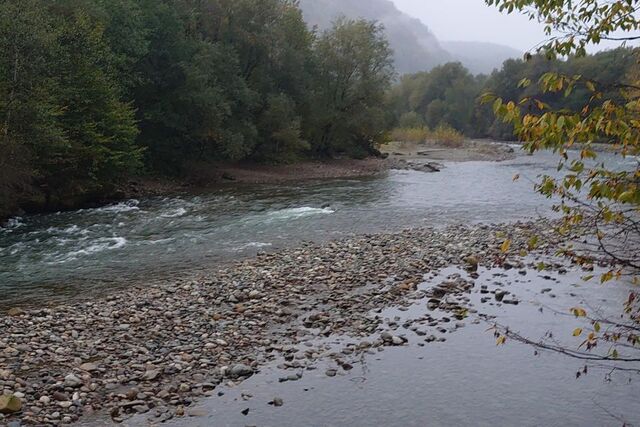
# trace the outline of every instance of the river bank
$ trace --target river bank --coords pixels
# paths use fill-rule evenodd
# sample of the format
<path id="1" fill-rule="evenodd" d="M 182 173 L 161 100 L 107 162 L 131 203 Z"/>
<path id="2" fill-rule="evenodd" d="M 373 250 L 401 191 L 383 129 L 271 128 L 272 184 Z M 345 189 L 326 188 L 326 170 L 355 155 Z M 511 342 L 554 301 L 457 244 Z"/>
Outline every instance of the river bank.
<path id="1" fill-rule="evenodd" d="M 486 140 L 466 140 L 458 146 L 448 146 L 436 143 L 430 144 L 411 144 L 392 142 L 381 147 L 382 156 L 363 159 L 337 159 L 309 161 L 303 161 L 291 164 L 272 165 L 247 162 L 230 164 L 226 163 L 211 165 L 195 164 L 190 167 L 189 175 L 180 179 L 142 178 L 130 182 L 122 191 L 127 198 L 135 198 L 175 194 L 188 190 L 202 191 L 214 188 L 261 184 L 275 184 L 316 180 L 357 178 L 374 176 L 390 170 L 412 170 L 429 173 L 440 171 L 444 166 L 441 162 L 460 162 L 481 161 L 498 162 L 514 159 L 516 155 L 515 150 L 507 144 Z"/>
<path id="2" fill-rule="evenodd" d="M 380 347 L 404 345 L 406 338 L 389 332 L 380 334 L 379 327 L 383 319 L 374 314 L 392 305 L 407 303 L 419 293 L 429 297 L 429 307 L 448 314 L 440 319 L 426 313 L 421 327 L 426 344 L 442 340 L 448 329 L 465 319 L 466 313 L 477 309 L 468 306 L 468 294 L 476 287 L 472 278 L 453 277 L 432 288 L 418 291 L 418 285 L 441 269 L 456 265 L 473 270 L 478 265 L 520 270 L 535 267 L 517 256 L 533 235 L 540 236 L 539 255 L 556 251 L 551 222 L 542 221 L 504 225 L 466 227 L 458 226 L 438 230 L 419 228 L 391 234 L 366 235 L 264 254 L 195 280 L 128 289 L 91 301 L 33 310 L 14 310 L 0 319 L 0 378 L 5 389 L 22 402 L 22 412 L 4 419 L 37 425 L 67 423 L 107 414 L 119 422 L 134 414 L 149 413 L 157 421 L 183 414 L 197 400 L 214 393 L 220 382 L 239 382 L 282 354 L 294 372 L 283 381 L 295 381 L 306 362 L 320 356 L 311 349 L 301 355 L 290 346 L 312 338 L 345 334 L 364 339 L 352 352 L 366 352 Z M 505 257 L 499 248 L 507 235 L 512 241 L 511 252 Z M 519 300 L 505 293 L 502 303 L 517 304 Z M 349 370 L 349 362 L 343 361 L 341 369 Z"/>
<path id="3" fill-rule="evenodd" d="M 130 179 L 105 193 L 66 195 L 47 199 L 36 191 L 30 200 L 23 201 L 19 207 L 10 211 L 0 210 L 0 226 L 6 223 L 11 217 L 99 207 L 112 203 L 133 198 L 144 198 L 176 195 L 191 192 L 200 192 L 251 185 L 262 185 L 332 179 L 341 179 L 371 177 L 393 170 L 414 170 L 422 172 L 437 172 L 443 168 L 442 162 L 493 161 L 504 161 L 515 157 L 514 150 L 506 144 L 489 141 L 468 141 L 457 147 L 432 146 L 429 151 L 424 146 L 404 145 L 400 148 L 397 143 L 391 143 L 382 149 L 384 156 L 361 159 L 340 158 L 325 160 L 309 160 L 288 164 L 271 165 L 252 162 L 232 163 L 195 163 L 189 166 L 186 175 L 173 177 L 149 176 L 141 176 Z"/>

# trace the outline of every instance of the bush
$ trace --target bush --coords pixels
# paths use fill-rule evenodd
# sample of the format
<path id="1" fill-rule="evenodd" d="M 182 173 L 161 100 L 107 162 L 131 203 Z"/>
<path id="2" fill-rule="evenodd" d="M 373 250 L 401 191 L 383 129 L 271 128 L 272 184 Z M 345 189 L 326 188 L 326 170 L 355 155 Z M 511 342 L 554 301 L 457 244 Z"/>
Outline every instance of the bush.
<path id="1" fill-rule="evenodd" d="M 430 130 L 426 127 L 413 127 L 411 128 L 397 128 L 391 131 L 390 137 L 392 141 L 404 142 L 410 142 L 419 143 L 426 142 L 429 138 L 431 134 Z"/>
<path id="2" fill-rule="evenodd" d="M 423 143 L 429 141 L 455 148 L 460 147 L 464 141 L 464 135 L 449 125 L 447 124 L 440 124 L 432 131 L 427 127 L 403 127 L 397 128 L 391 131 L 390 136 L 391 141 L 418 143 Z"/>
<path id="3" fill-rule="evenodd" d="M 464 140 L 464 136 L 463 134 L 447 124 L 439 124 L 436 128 L 431 134 L 431 138 L 434 142 L 450 147 L 454 148 L 462 146 Z"/>

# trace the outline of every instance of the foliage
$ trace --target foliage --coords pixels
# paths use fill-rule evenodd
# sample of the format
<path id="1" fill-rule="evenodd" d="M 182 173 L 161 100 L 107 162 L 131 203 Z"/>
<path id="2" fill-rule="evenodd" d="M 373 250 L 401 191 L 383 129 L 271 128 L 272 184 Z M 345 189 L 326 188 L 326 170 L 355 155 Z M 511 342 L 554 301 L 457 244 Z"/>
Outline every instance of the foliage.
<path id="1" fill-rule="evenodd" d="M 431 71 L 405 76 L 401 79 L 400 83 L 393 88 L 389 96 L 389 101 L 396 119 L 400 126 L 415 126 L 421 124 L 434 128 L 443 123 L 448 124 L 459 131 L 467 133 L 473 133 L 475 108 L 475 100 L 481 92 L 483 77 L 475 77 L 459 63 L 449 63 L 435 68 Z M 406 123 L 408 118 L 412 118 L 415 123 Z"/>
<path id="2" fill-rule="evenodd" d="M 440 124 L 432 131 L 427 126 L 413 127 L 402 127 L 394 128 L 390 133 L 390 139 L 394 141 L 416 143 L 432 142 L 449 147 L 459 147 L 464 142 L 464 135 L 446 124 Z"/>
<path id="3" fill-rule="evenodd" d="M 390 139 L 393 141 L 403 142 L 418 143 L 424 143 L 429 139 L 431 135 L 431 131 L 425 126 L 419 127 L 402 127 L 394 128 L 390 133 Z"/>
<path id="4" fill-rule="evenodd" d="M 457 147 L 461 146 L 464 139 L 463 134 L 445 123 L 440 123 L 434 130 L 431 135 L 431 139 L 440 144 L 450 147 Z"/>
<path id="5" fill-rule="evenodd" d="M 614 85 L 631 73 L 636 65 L 634 49 L 620 48 L 581 57 L 572 56 L 562 60 L 551 60 L 541 54 L 532 55 L 528 60 L 512 59 L 505 61 L 501 69 L 495 71 L 489 76 L 473 76 L 458 64 L 447 64 L 432 71 L 403 77 L 398 84 L 393 87 L 388 96 L 388 102 L 394 117 L 394 124 L 399 127 L 416 127 L 427 125 L 432 128 L 444 122 L 470 137 L 488 137 L 501 140 L 510 140 L 514 138 L 512 125 L 495 116 L 490 106 L 476 101 L 482 94 L 489 92 L 506 101 L 517 101 L 525 97 L 535 97 L 557 109 L 575 109 L 588 102 L 591 95 L 585 87 L 576 87 L 567 97 L 561 92 L 545 92 L 535 85 L 523 86 L 517 84 L 523 80 L 537 81 L 547 72 L 560 72 L 567 75 L 581 75 L 600 83 L 606 88 L 606 96 L 621 99 Z"/>
<path id="6" fill-rule="evenodd" d="M 579 230 L 592 236 L 586 243 L 596 246 L 596 253 L 585 252 L 585 247 L 569 247 L 563 252 L 584 266 L 593 263 L 596 255 L 612 266 L 598 277 L 604 284 L 629 273 L 636 284 L 640 267 L 640 218 L 640 132 L 639 59 L 637 50 L 622 49 L 623 60 L 611 63 L 611 72 L 593 76 L 583 72 L 569 73 L 561 67 L 532 78 L 523 78 L 518 85 L 527 93 L 519 100 L 507 100 L 490 93 L 484 99 L 492 102 L 495 113 L 504 121 L 512 125 L 516 136 L 523 141 L 527 151 L 550 150 L 558 154 L 560 177 L 544 176 L 537 186 L 538 191 L 548 197 L 559 197 L 560 203 L 557 208 L 563 215 L 563 224 L 559 231 L 566 234 Z M 583 65 L 586 46 L 605 40 L 627 41 L 640 38 L 637 34 L 640 24 L 637 13 L 640 6 L 639 0 L 602 2 L 583 0 L 576 3 L 564 0 L 547 1 L 535 0 L 487 0 L 488 4 L 498 5 L 502 10 L 526 12 L 532 19 L 539 19 L 546 23 L 546 32 L 551 37 L 538 48 L 547 57 L 576 55 L 575 63 Z M 607 346 L 607 353 L 595 356 L 602 360 L 618 359 L 620 349 L 640 351 L 640 309 L 636 292 L 631 292 L 620 320 L 590 318 L 593 328 L 590 333 L 574 330 L 574 336 L 588 335 L 580 346 L 588 351 Z M 605 142 L 610 152 L 622 159 L 636 159 L 631 167 L 617 168 L 603 162 L 594 146 L 595 142 Z M 587 317 L 591 314 L 579 306 L 570 310 L 576 317 Z M 566 100 L 561 104 L 556 101 L 561 98 Z M 639 360 L 632 357 L 619 360 Z M 570 150 L 577 150 L 576 156 Z"/>
<path id="7" fill-rule="evenodd" d="M 378 24 L 362 20 L 352 20 L 340 19 L 334 25 L 333 29 L 320 35 L 315 45 L 315 54 L 319 75 L 314 86 L 315 98 L 315 122 L 311 137 L 314 151 L 324 155 L 343 153 L 358 156 L 368 155 L 374 145 L 383 141 L 386 128 L 384 99 L 394 74 L 391 58 L 391 51 L 383 33 L 383 28 Z"/>
<path id="8" fill-rule="evenodd" d="M 393 74 L 390 50 L 379 25 L 365 21 L 340 21 L 320 36 L 307 28 L 296 0 L 57 0 L 49 2 L 8 0 L 0 3 L 0 154 L 2 216 L 39 198 L 41 206 L 58 207 L 92 196 L 106 196 L 131 175 L 142 172 L 169 175 L 186 173 L 191 163 L 207 164 L 248 159 L 272 162 L 289 162 L 310 155 L 325 156 L 337 154 L 366 155 L 385 132 L 383 100 Z"/>
<path id="9" fill-rule="evenodd" d="M 102 190 L 139 166 L 140 151 L 135 145 L 136 129 L 131 105 L 121 100 L 115 75 L 112 71 L 111 52 L 105 41 L 103 28 L 95 23 L 87 13 L 63 2 L 53 2 L 46 7 L 37 1 L 5 1 L 0 6 L 0 48 L 5 54 L 0 57 L 0 114 L 3 118 L 2 130 L 3 162 L 12 162 L 11 158 L 17 156 L 22 173 L 9 173 L 14 178 L 20 176 L 19 181 L 9 185 L 16 191 L 32 183 L 43 192 L 47 199 L 73 196 Z"/>

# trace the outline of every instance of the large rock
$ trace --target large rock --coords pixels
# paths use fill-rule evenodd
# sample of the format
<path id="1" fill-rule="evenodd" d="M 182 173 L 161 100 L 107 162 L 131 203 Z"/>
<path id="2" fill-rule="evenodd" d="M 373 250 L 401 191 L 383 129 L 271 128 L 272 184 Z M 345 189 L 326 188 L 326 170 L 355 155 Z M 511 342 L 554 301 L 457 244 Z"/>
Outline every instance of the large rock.
<path id="1" fill-rule="evenodd" d="M 494 295 L 496 300 L 500 302 L 505 298 L 505 296 L 509 294 L 509 292 L 507 291 L 501 290 L 497 290 Z"/>
<path id="2" fill-rule="evenodd" d="M 246 365 L 242 364 L 235 364 L 228 372 L 228 376 L 232 378 L 237 378 L 239 377 L 252 375 L 254 371 L 253 370 L 252 368 Z"/>
<path id="3" fill-rule="evenodd" d="M 10 395 L 4 395 L 0 396 L 0 413 L 5 414 L 11 414 L 16 413 L 20 411 L 22 407 L 22 403 L 20 399 L 14 395 L 8 394 Z"/>
<path id="4" fill-rule="evenodd" d="M 143 380 L 150 381 L 156 380 L 161 374 L 161 371 L 157 369 L 151 369 L 146 371 L 142 378 Z"/>
<path id="5" fill-rule="evenodd" d="M 78 387 L 82 385 L 82 380 L 75 375 L 73 374 L 68 374 L 64 379 L 64 385 L 67 387 L 71 387 L 73 388 Z"/>
<path id="6" fill-rule="evenodd" d="M 465 258 L 466 269 L 469 271 L 477 271 L 478 269 L 479 261 L 477 257 L 473 255 L 472 255 Z"/>
<path id="7" fill-rule="evenodd" d="M 80 369 L 87 372 L 92 372 L 98 370 L 98 366 L 96 364 L 88 362 L 89 363 L 84 363 L 79 366 L 79 370 Z"/>

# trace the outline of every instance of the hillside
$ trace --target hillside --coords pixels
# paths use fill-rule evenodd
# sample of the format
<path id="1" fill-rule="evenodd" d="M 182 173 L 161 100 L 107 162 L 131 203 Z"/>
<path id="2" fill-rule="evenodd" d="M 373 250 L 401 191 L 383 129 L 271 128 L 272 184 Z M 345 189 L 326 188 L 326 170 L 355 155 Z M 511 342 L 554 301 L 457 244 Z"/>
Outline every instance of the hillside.
<path id="1" fill-rule="evenodd" d="M 430 69 L 437 65 L 452 60 L 452 56 L 442 48 L 438 40 L 428 28 L 417 19 L 411 17 L 399 11 L 390 0 L 301 0 L 300 4 L 304 14 L 305 19 L 310 25 L 317 26 L 320 30 L 328 28 L 336 18 L 343 15 L 352 18 L 362 18 L 379 21 L 385 26 L 390 43 L 395 53 L 396 69 L 401 74 Z"/>
<path id="2" fill-rule="evenodd" d="M 484 74 L 490 74 L 495 68 L 499 68 L 505 60 L 515 58 L 522 58 L 523 52 L 509 46 L 491 43 L 483 42 L 453 41 L 442 41 L 441 45 L 452 54 L 455 60 L 464 64 L 469 70 L 475 74 L 483 73 Z"/>
<path id="3" fill-rule="evenodd" d="M 307 22 L 321 30 L 328 28 L 335 19 L 343 15 L 350 18 L 362 18 L 379 21 L 385 26 L 390 43 L 395 53 L 395 65 L 399 74 L 411 73 L 428 70 L 438 65 L 452 61 L 458 61 L 475 73 L 489 73 L 495 68 L 499 68 L 504 60 L 514 57 L 521 57 L 522 53 L 515 49 L 497 44 L 477 42 L 440 42 L 424 23 L 402 12 L 389 0 L 301 0 L 300 4 Z"/>

